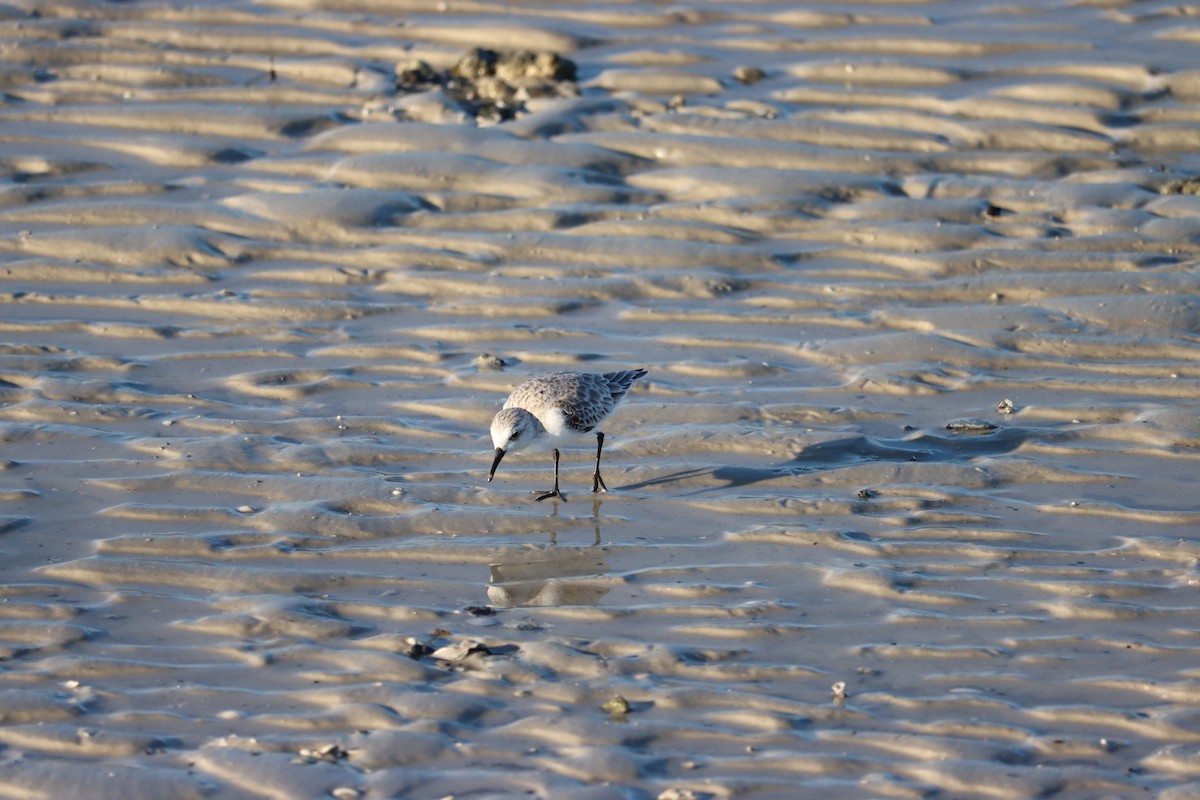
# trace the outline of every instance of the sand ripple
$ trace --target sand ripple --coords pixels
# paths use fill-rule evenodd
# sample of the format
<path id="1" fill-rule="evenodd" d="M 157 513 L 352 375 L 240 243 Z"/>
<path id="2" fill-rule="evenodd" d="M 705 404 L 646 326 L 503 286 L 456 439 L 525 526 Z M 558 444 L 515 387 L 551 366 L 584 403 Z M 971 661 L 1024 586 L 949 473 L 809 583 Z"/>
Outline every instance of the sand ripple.
<path id="1" fill-rule="evenodd" d="M 894 5 L 381 2 L 377 0 L 83 4 L 53 1 L 0 8 L 0 551 L 0 796 L 20 798 L 302 798 L 528 796 L 561 798 L 988 797 L 1194 797 L 1199 791 L 1196 451 L 1200 443 L 1200 344 L 1197 30 L 1187 8 L 1122 1 L 999 7 L 931 1 Z M 563 450 L 564 504 L 533 503 L 552 475 L 548 456 L 511 458 L 489 484 L 487 423 L 509 389 L 532 372 L 649 368 L 607 429 L 605 477 L 613 493 L 592 498 L 588 447 Z M 579 65 L 579 83 L 548 93 L 523 83 L 517 119 L 489 127 L 446 85 L 408 94 L 394 85 L 398 63 L 449 69 L 466 48 L 557 50 Z"/>

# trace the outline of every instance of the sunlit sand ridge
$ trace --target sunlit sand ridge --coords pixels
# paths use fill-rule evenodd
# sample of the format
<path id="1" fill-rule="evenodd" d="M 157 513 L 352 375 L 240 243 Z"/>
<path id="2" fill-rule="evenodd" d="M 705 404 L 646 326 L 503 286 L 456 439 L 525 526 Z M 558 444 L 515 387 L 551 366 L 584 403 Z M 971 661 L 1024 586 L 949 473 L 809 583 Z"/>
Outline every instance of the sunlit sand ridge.
<path id="1" fill-rule="evenodd" d="M 1152 797 L 1175 800 L 1197 795 L 1200 513 L 1194 506 L 1200 382 L 1196 261 L 1200 243 L 1200 25 L 1184 6 L 1149 3 L 570 3 L 407 2 L 49 3 L 0 8 L 0 558 L 0 796 L 18 798 L 433 798 Z M 562 453 L 562 502 L 530 495 L 549 478 L 549 458 L 512 456 L 491 484 L 489 421 L 517 384 L 549 371 L 602 372 L 648 368 L 604 427 L 604 493 L 591 494 L 595 438 Z M 454 70 L 471 47 L 496 51 L 470 71 Z"/>

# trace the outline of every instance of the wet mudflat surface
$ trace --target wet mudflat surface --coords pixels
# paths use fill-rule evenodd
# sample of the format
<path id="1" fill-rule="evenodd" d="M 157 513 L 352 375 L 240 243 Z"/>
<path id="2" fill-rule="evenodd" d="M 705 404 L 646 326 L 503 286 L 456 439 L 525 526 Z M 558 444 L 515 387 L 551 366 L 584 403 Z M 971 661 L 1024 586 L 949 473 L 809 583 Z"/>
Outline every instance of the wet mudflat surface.
<path id="1" fill-rule="evenodd" d="M 1193 797 L 1198 789 L 1198 340 L 1200 21 L 1169 3 L 528 3 L 334 2 L 15 3 L 0 13 L 0 795 L 19 798 L 374 798 Z M 605 426 L 605 495 L 592 496 L 590 443 L 563 450 L 563 502 L 532 500 L 552 479 L 548 455 L 507 458 L 491 484 L 488 423 L 514 385 L 542 371 L 649 369 Z M 452 69 L 469 49 L 558 53 L 577 73 L 456 76 Z"/>

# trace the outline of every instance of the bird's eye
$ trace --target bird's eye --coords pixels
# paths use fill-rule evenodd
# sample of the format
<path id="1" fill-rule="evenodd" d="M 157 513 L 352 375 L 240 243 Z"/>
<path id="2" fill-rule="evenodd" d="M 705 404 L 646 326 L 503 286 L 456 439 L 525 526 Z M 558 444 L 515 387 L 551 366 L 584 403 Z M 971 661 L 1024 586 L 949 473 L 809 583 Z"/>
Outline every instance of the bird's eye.
<path id="1" fill-rule="evenodd" d="M 513 440 L 517 440 L 520 435 L 520 431 L 516 431 L 512 433 L 510 437 L 510 441 Z"/>

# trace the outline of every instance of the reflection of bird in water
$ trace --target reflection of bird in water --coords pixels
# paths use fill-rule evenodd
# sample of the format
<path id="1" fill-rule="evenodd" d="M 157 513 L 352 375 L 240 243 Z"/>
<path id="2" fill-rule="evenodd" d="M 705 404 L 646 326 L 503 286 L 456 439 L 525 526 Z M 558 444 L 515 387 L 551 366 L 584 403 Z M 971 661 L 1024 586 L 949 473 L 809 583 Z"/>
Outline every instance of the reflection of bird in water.
<path id="1" fill-rule="evenodd" d="M 594 527 L 595 539 L 592 546 L 557 546 L 557 530 L 551 530 L 550 546 L 528 546 L 505 551 L 506 561 L 490 564 L 491 582 L 487 590 L 489 602 L 493 607 L 583 605 L 596 605 L 609 590 L 612 579 L 603 577 L 612 569 L 605 559 L 605 551 L 599 547 L 601 542 L 600 521 L 600 498 L 595 497 L 590 520 Z"/>
<path id="2" fill-rule="evenodd" d="M 559 489 L 559 451 L 556 446 L 559 440 L 580 436 L 595 431 L 597 439 L 596 463 L 593 478 L 593 492 L 608 491 L 600 473 L 600 461 L 605 433 L 594 429 L 610 415 L 635 381 L 648 374 L 644 368 L 603 374 L 568 372 L 551 373 L 522 383 L 513 391 L 491 423 L 491 434 L 495 450 L 495 457 L 489 475 L 491 481 L 500 462 L 507 453 L 530 449 L 553 448 L 554 482 L 552 490 L 537 497 L 538 501 L 553 497 L 564 499 Z"/>
<path id="3" fill-rule="evenodd" d="M 604 559 L 604 550 L 591 547 L 566 547 L 553 545 L 543 549 L 517 550 L 504 562 L 490 565 L 491 581 L 487 591 L 490 604 L 495 607 L 582 605 L 595 605 L 610 590 L 612 579 L 604 577 L 611 568 Z"/>

